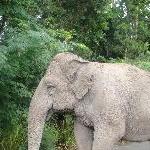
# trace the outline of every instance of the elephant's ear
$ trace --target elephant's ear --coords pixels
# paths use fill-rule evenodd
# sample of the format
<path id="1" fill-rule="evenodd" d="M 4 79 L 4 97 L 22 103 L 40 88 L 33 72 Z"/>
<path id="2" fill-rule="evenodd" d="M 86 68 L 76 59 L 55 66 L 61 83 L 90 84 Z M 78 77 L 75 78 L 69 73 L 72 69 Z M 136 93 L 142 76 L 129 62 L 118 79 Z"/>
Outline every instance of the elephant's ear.
<path id="1" fill-rule="evenodd" d="M 67 78 L 68 79 L 70 83 L 72 83 L 76 80 L 77 76 L 77 74 L 78 70 L 89 63 L 89 61 L 84 60 L 81 58 L 77 59 L 75 59 L 71 61 L 67 64 L 65 73 Z"/>
<path id="2" fill-rule="evenodd" d="M 84 74 L 84 72 L 82 72 L 78 75 L 77 76 L 75 80 L 71 86 L 71 88 L 76 97 L 76 98 L 80 100 L 81 99 L 88 93 L 92 86 L 94 81 L 94 76 L 89 74 Z"/>
<path id="3" fill-rule="evenodd" d="M 74 94 L 77 99 L 82 99 L 86 94 L 90 90 L 93 83 L 93 76 L 91 76 L 87 67 L 88 65 L 89 67 L 89 61 L 87 61 L 79 57 L 73 55 L 72 59 L 71 57 L 70 57 L 62 63 L 61 61 L 61 69 L 65 75 L 69 82 L 71 87 L 70 88 L 71 90 Z"/>

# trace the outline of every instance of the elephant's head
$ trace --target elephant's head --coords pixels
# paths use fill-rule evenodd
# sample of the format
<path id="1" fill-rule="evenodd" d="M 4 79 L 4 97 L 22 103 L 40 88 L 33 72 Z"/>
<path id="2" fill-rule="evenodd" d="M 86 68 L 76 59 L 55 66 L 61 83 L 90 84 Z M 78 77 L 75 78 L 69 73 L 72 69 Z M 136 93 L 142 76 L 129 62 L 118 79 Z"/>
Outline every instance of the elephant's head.
<path id="1" fill-rule="evenodd" d="M 59 111 L 63 111 L 68 110 L 73 111 L 74 107 L 79 100 L 81 100 L 91 87 L 92 83 L 92 79 L 90 75 L 84 71 L 80 71 L 84 68 L 89 64 L 89 62 L 84 60 L 77 56 L 73 54 L 69 53 L 65 52 L 67 53 L 62 53 L 55 56 L 53 60 L 50 64 L 47 70 L 45 75 L 40 82 L 37 88 L 31 101 L 30 108 L 29 107 L 28 129 L 28 150 L 38 150 L 40 145 L 43 130 L 46 117 L 48 113 L 48 112 Z"/>

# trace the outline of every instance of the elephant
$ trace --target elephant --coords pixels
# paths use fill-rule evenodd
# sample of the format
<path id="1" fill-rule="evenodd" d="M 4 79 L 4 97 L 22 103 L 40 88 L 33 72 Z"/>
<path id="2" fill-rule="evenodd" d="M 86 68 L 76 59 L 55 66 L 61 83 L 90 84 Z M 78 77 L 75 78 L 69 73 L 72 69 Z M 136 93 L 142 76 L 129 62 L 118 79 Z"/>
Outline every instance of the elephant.
<path id="1" fill-rule="evenodd" d="M 44 76 L 41 80 L 32 98 L 29 109 L 28 124 L 28 150 L 39 150 L 43 130 L 47 115 L 51 115 L 55 112 L 68 112 L 74 114 L 75 118 L 74 123 L 74 133 L 78 149 L 81 150 L 112 150 L 114 145 L 121 140 L 140 142 L 150 140 L 150 72 L 138 68 L 135 66 L 123 63 L 108 63 L 90 62 L 70 52 L 63 52 L 58 54 L 52 59 Z"/>

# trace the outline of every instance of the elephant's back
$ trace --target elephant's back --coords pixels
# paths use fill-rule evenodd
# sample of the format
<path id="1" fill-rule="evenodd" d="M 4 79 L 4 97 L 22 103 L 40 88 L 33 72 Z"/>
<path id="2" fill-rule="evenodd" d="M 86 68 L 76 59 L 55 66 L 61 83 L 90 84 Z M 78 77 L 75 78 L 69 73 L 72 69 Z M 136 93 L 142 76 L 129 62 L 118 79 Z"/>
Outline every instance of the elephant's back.
<path id="1" fill-rule="evenodd" d="M 150 89 L 150 72 L 148 72 L 139 68 L 138 67 L 127 64 L 123 64 L 119 63 L 120 64 L 106 63 L 98 63 L 93 65 L 96 66 L 95 70 L 97 77 L 98 80 L 96 81 L 101 83 L 106 87 L 108 87 L 116 89 L 117 87 L 123 90 L 127 90 L 129 93 L 149 93 Z"/>

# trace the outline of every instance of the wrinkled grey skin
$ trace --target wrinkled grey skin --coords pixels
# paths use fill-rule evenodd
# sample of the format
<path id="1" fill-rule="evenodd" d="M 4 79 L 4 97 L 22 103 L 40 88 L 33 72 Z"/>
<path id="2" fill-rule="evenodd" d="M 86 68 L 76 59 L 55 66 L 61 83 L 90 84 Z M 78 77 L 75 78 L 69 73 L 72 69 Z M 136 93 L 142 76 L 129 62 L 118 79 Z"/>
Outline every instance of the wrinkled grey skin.
<path id="1" fill-rule="evenodd" d="M 150 73 L 142 70 L 130 65 L 124 64 L 106 64 L 86 61 L 79 57 L 70 53 L 60 53 L 54 57 L 53 61 L 50 64 L 45 75 L 40 82 L 35 92 L 30 105 L 28 123 L 28 150 L 39 150 L 44 125 L 48 112 L 67 111 L 73 112 L 76 117 L 74 129 L 77 145 L 79 150 L 112 150 L 113 145 L 121 139 L 124 139 L 130 141 L 146 141 L 150 139 Z"/>

